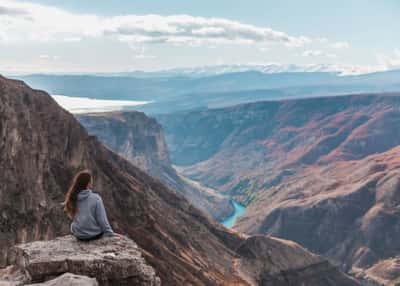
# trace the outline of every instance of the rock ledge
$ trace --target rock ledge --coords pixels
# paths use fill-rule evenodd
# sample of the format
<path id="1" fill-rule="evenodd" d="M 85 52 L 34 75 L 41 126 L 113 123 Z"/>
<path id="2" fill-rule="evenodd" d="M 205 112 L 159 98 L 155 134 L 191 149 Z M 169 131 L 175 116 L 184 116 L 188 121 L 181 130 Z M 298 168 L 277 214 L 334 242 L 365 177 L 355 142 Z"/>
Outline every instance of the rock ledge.
<path id="1" fill-rule="evenodd" d="M 72 236 L 63 236 L 50 241 L 37 241 L 25 244 L 18 245 L 13 248 L 10 260 L 9 262 L 19 269 L 24 272 L 30 282 L 43 282 L 66 273 L 71 273 L 96 278 L 100 286 L 117 285 L 132 285 L 155 286 L 161 285 L 160 279 L 156 275 L 154 269 L 146 263 L 136 243 L 125 237 L 120 238 L 110 237 L 88 242 L 82 242 L 78 241 Z"/>

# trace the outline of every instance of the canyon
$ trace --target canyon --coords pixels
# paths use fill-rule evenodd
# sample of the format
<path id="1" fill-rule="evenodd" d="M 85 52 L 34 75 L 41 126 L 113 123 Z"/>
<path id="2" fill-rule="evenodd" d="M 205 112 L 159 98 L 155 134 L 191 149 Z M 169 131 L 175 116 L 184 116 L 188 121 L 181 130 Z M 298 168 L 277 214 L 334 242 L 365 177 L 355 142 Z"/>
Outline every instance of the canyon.
<path id="1" fill-rule="evenodd" d="M 169 152 L 165 142 L 163 130 L 156 120 L 147 116 L 143 112 L 129 111 L 124 112 L 119 112 L 97 113 L 76 115 L 81 124 L 88 130 L 89 134 L 96 136 L 101 142 L 112 150 L 128 160 L 141 169 L 159 180 L 172 189 L 177 191 L 182 194 L 192 203 L 197 207 L 217 220 L 224 220 L 232 214 L 234 209 L 230 202 L 229 198 L 217 193 L 213 189 L 202 186 L 178 174 L 171 164 Z"/>
<path id="2" fill-rule="evenodd" d="M 1 211 L 0 230 L 0 265 L 5 266 L 13 261 L 11 248 L 16 244 L 42 240 L 52 240 L 69 232 L 69 221 L 63 212 L 61 204 L 72 176 L 79 170 L 89 168 L 94 176 L 94 190 L 102 196 L 112 224 L 115 230 L 136 242 L 145 261 L 153 268 L 163 285 L 300 285 L 321 286 L 332 285 L 355 286 L 360 284 L 323 258 L 310 252 L 294 242 L 262 235 L 250 236 L 227 229 L 211 220 L 176 191 L 170 189 L 129 162 L 102 145 L 96 137 L 89 135 L 83 126 L 71 114 L 64 110 L 45 92 L 31 89 L 22 82 L 0 77 L 0 182 L 0 207 Z"/>
<path id="3" fill-rule="evenodd" d="M 245 214 L 238 219 L 235 229 L 250 234 L 267 234 L 295 241 L 313 251 L 328 257 L 345 271 L 358 275 L 367 275 L 377 281 L 391 281 L 400 274 L 394 262 L 400 250 L 398 241 L 400 225 L 399 200 L 400 94 L 366 94 L 292 100 L 270 101 L 245 104 L 232 107 L 185 112 L 157 116 L 165 132 L 173 163 L 180 166 L 182 174 L 207 186 L 213 188 L 247 206 Z M 383 271 L 382 260 L 386 260 L 391 270 Z"/>

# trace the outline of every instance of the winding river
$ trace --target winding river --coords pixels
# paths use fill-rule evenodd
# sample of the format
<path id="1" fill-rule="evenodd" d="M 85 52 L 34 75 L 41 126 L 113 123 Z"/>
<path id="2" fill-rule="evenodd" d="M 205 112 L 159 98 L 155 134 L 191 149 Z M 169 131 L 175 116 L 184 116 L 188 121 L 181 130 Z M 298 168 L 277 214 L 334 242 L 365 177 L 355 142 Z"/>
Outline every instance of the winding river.
<path id="1" fill-rule="evenodd" d="M 233 215 L 220 223 L 226 227 L 231 228 L 235 225 L 237 218 L 243 214 L 245 212 L 246 208 L 246 207 L 232 200 L 231 202 L 233 205 L 235 210 Z"/>

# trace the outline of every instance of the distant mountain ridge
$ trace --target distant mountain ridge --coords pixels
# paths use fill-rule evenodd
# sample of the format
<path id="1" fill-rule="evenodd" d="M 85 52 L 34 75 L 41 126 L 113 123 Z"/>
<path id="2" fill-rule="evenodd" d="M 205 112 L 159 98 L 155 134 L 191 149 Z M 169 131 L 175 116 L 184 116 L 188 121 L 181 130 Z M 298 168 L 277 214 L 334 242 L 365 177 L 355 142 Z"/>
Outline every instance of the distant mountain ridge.
<path id="1" fill-rule="evenodd" d="M 121 72 L 97 73 L 83 73 L 80 75 L 110 76 L 119 77 L 124 77 L 126 76 L 140 78 L 152 78 L 185 77 L 205 77 L 231 73 L 255 71 L 268 74 L 279 73 L 323 72 L 337 74 L 345 76 L 369 74 L 379 72 L 392 71 L 397 69 L 386 69 L 382 67 L 367 67 L 351 65 L 333 64 L 313 64 L 303 65 L 291 64 L 269 63 L 259 64 L 228 64 L 188 67 L 174 68 L 161 70 L 149 71 L 136 70 Z M 64 73 L 64 75 L 73 75 L 78 73 Z M 62 73 L 58 73 L 59 75 L 63 75 Z"/>
<path id="2" fill-rule="evenodd" d="M 118 76 L 106 75 L 99 76 L 89 75 L 37 75 L 17 76 L 35 88 L 47 90 L 52 94 L 77 97 L 85 97 L 101 99 L 151 101 L 153 103 L 137 108 L 150 114 L 168 113 L 183 110 L 213 107 L 222 107 L 240 103 L 272 99 L 276 99 L 277 95 L 279 99 L 290 98 L 299 98 L 313 96 L 324 96 L 340 94 L 374 92 L 392 92 L 400 90 L 400 71 L 398 70 L 359 75 L 345 76 L 340 76 L 336 73 L 328 72 L 291 72 L 267 73 L 254 70 L 224 73 L 197 77 L 186 76 L 185 73 L 164 77 L 135 77 L 123 74 Z"/>

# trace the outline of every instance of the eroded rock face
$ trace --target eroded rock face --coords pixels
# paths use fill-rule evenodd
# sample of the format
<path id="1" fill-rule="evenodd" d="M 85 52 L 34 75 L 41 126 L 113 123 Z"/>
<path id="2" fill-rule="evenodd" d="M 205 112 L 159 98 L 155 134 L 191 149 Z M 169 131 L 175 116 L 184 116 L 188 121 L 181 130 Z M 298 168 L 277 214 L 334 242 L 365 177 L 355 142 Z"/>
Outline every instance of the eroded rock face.
<path id="1" fill-rule="evenodd" d="M 144 113 L 135 111 L 130 111 L 126 112 L 96 113 L 76 116 L 83 126 L 87 129 L 89 133 L 96 136 L 107 146 L 111 149 L 122 155 L 129 160 L 135 165 L 143 170 L 156 174 L 161 177 L 163 167 L 171 167 L 168 150 L 165 142 L 162 128 L 154 118 L 147 117 Z"/>
<path id="2" fill-rule="evenodd" d="M 88 242 L 81 242 L 72 236 L 65 236 L 49 241 L 37 241 L 30 243 L 15 246 L 10 259 L 10 263 L 25 271 L 32 282 L 43 282 L 67 272 L 96 278 L 100 285 L 129 285 L 160 286 L 160 280 L 157 276 L 153 268 L 146 263 L 136 243 L 125 237 L 119 238 L 115 237 L 103 238 Z"/>
<path id="3" fill-rule="evenodd" d="M 112 150 L 132 162 L 133 164 L 154 177 L 159 179 L 169 187 L 181 193 L 192 203 L 197 207 L 218 220 L 223 220 L 232 214 L 234 210 L 229 198 L 224 197 L 217 193 L 212 189 L 194 183 L 178 174 L 172 166 L 170 161 L 168 149 L 166 145 L 162 128 L 154 118 L 147 117 L 144 113 L 135 111 L 123 112 L 97 113 L 76 116 L 85 127 L 89 133 L 98 137 L 100 141 Z"/>

